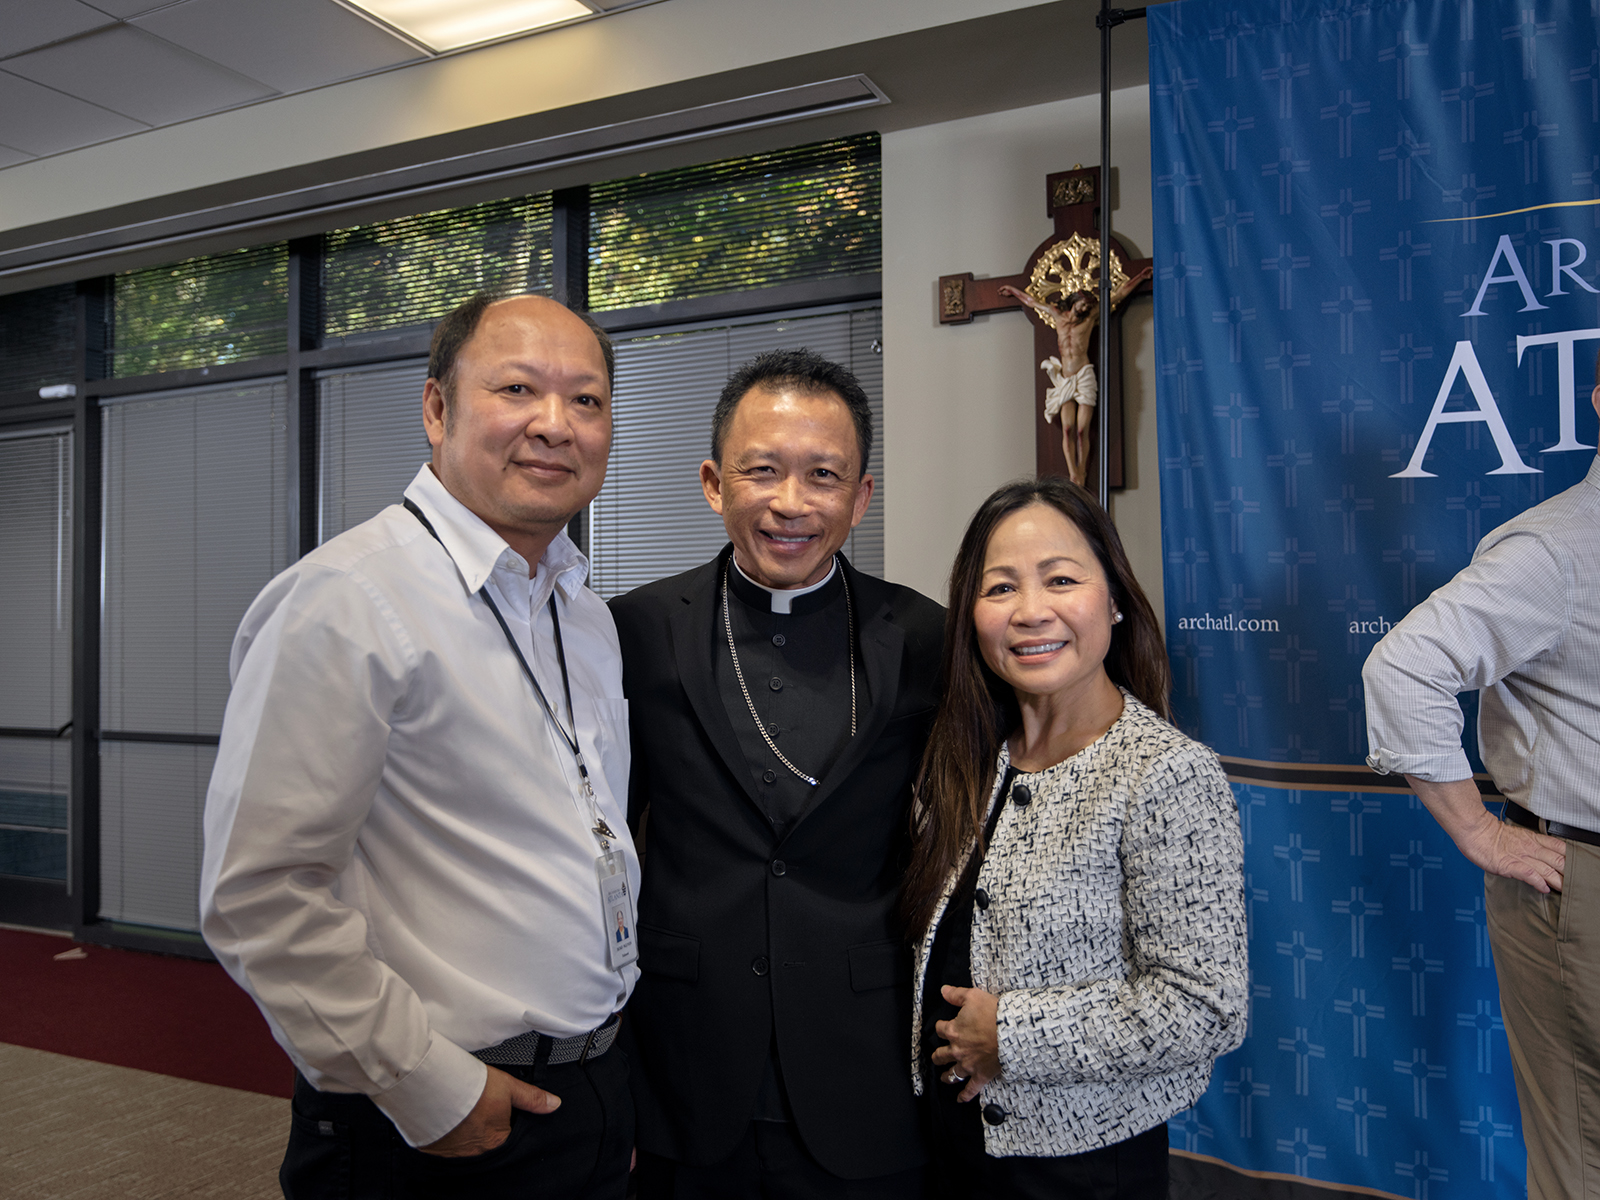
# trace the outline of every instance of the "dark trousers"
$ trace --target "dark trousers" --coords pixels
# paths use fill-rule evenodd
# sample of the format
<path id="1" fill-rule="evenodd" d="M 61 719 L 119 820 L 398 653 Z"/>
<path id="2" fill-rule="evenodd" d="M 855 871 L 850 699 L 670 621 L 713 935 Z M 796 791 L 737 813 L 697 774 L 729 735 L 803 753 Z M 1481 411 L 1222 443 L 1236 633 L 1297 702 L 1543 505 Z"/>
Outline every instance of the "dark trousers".
<path id="1" fill-rule="evenodd" d="M 1147 1131 L 1108 1146 L 1072 1155 L 1049 1157 L 1012 1156 L 996 1157 L 984 1154 L 976 1161 L 966 1154 L 941 1154 L 947 1148 L 936 1144 L 929 1172 L 934 1185 L 929 1194 L 939 1200 L 1168 1200 L 1168 1130 L 1164 1122 Z"/>
<path id="2" fill-rule="evenodd" d="M 657 1155 L 640 1153 L 637 1178 L 639 1200 L 920 1200 L 923 1193 L 923 1168 L 853 1181 L 831 1174 L 811 1156 L 790 1122 L 754 1121 L 732 1155 L 721 1162 L 707 1166 L 686 1165 Z"/>
<path id="3" fill-rule="evenodd" d="M 291 1134 L 279 1177 L 285 1200 L 563 1200 L 570 1197 L 621 1200 L 626 1195 L 633 1138 L 633 1114 L 626 1054 L 617 1047 L 586 1063 L 497 1068 L 561 1097 L 561 1107 L 545 1116 L 514 1110 L 510 1135 L 502 1145 L 477 1157 L 447 1158 L 426 1154 L 407 1146 L 390 1120 L 365 1096 L 318 1092 L 298 1075 L 293 1099 Z"/>

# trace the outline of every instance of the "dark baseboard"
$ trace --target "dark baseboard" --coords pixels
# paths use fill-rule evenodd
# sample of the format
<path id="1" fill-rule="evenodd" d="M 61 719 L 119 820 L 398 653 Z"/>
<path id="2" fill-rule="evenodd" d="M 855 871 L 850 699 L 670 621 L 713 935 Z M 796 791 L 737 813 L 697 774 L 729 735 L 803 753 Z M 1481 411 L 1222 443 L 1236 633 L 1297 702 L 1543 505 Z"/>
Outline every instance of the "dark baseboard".
<path id="1" fill-rule="evenodd" d="M 214 956 L 198 933 L 135 925 L 109 921 L 99 921 L 78 926 L 73 933 L 79 942 L 116 948 L 163 954 L 205 961 L 215 961 Z"/>
<path id="2" fill-rule="evenodd" d="M 1365 1189 L 1350 1190 L 1278 1174 L 1246 1172 L 1218 1160 L 1174 1150 L 1169 1153 L 1170 1200 L 1368 1200 L 1372 1197 L 1403 1199 L 1396 1193 Z"/>

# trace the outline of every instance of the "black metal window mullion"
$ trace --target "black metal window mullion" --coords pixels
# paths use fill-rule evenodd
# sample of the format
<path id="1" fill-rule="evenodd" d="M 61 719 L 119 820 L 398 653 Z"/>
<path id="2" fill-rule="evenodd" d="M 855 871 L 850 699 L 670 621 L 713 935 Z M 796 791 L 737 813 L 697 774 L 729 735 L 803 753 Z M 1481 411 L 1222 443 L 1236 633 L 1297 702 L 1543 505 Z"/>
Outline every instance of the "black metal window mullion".
<path id="1" fill-rule="evenodd" d="M 100 892 L 99 767 L 101 533 L 101 432 L 98 400 L 90 394 L 89 382 L 106 377 L 109 366 L 111 279 L 103 277 L 84 281 L 78 286 L 74 352 L 75 364 L 73 505 L 72 704 L 73 729 L 68 890 L 75 933 L 79 936 L 98 921 Z"/>
<path id="2" fill-rule="evenodd" d="M 286 378 L 292 426 L 290 432 L 291 453 L 296 455 L 295 486 L 288 492 L 295 511 L 291 513 L 290 528 L 296 540 L 295 559 L 314 549 L 318 540 L 318 413 L 315 368 L 305 361 L 305 353 L 319 349 L 322 330 L 323 257 L 324 238 L 319 235 L 289 242 Z"/>

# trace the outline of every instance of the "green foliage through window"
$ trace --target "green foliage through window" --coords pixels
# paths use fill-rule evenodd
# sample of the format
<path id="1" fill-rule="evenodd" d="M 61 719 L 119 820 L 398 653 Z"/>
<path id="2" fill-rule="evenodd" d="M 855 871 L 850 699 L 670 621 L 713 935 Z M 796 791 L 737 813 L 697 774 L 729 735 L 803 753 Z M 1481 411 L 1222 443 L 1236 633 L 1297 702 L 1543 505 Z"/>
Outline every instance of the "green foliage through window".
<path id="1" fill-rule="evenodd" d="M 589 303 L 596 312 L 825 278 L 876 272 L 881 269 L 880 148 L 876 133 L 848 139 L 591 185 Z"/>
<path id="2" fill-rule="evenodd" d="M 184 260 L 178 263 L 121 274 L 115 277 L 112 359 L 112 377 L 125 377 L 236 362 L 286 352 L 288 254 L 285 243 Z"/>
<path id="3" fill-rule="evenodd" d="M 406 217 L 332 232 L 327 235 L 324 262 L 324 335 L 328 340 L 406 326 L 432 324 L 475 292 L 549 294 L 551 287 L 551 198 L 547 193 Z"/>

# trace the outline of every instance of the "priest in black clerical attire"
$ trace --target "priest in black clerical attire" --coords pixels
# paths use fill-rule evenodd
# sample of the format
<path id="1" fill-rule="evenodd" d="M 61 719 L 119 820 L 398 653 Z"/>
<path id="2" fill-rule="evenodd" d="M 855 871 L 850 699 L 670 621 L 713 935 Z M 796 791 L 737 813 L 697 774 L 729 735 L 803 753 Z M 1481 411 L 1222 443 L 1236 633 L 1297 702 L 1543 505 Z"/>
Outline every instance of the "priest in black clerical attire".
<path id="1" fill-rule="evenodd" d="M 862 388 L 847 370 L 806 350 L 767 353 L 742 366 L 725 387 L 713 417 L 712 456 L 700 469 L 706 498 L 723 519 L 731 542 L 711 563 L 611 601 L 622 647 L 632 738 L 630 820 L 645 844 L 638 924 L 641 976 L 623 1026 L 633 1059 L 641 1199 L 741 1196 L 899 1198 L 920 1196 L 925 1153 L 910 1085 L 910 958 L 894 913 L 906 858 L 910 789 L 936 703 L 944 611 L 918 592 L 861 574 L 838 552 L 871 501 L 871 414 Z"/>

